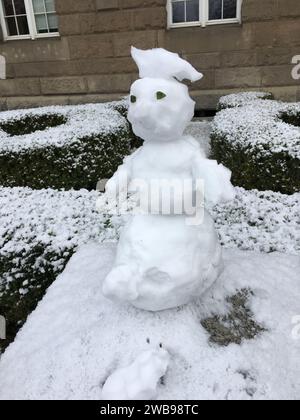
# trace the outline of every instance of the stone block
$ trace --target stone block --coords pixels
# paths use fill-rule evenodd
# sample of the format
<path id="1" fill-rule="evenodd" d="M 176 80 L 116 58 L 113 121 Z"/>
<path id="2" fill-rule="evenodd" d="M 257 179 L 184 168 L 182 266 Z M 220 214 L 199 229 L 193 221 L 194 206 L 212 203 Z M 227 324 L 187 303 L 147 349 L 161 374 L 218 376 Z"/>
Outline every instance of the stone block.
<path id="1" fill-rule="evenodd" d="M 27 78 L 23 79 L 12 79 L 0 80 L 0 96 L 4 97 L 17 96 L 15 95 L 22 96 L 29 96 L 40 95 L 41 91 L 40 83 L 39 79 L 31 78 Z"/>
<path id="2" fill-rule="evenodd" d="M 163 29 L 167 27 L 167 13 L 165 7 L 151 7 L 153 8 L 138 9 L 134 12 L 133 17 L 133 26 L 135 30 L 139 30 L 152 29 L 156 28 Z"/>
<path id="3" fill-rule="evenodd" d="M 105 57 L 113 57 L 113 43 L 112 36 L 99 34 L 99 35 L 73 36 L 68 38 L 69 43 L 70 55 L 71 59 L 82 59 L 96 57 L 94 58 Z"/>
<path id="4" fill-rule="evenodd" d="M 128 93 L 133 80 L 131 74 L 116 74 L 114 75 L 107 75 L 87 76 L 88 88 L 89 93 L 122 93 L 120 92 Z"/>
<path id="5" fill-rule="evenodd" d="M 279 14 L 281 18 L 284 17 L 293 17 L 300 16 L 300 1 L 298 0 L 279 0 Z"/>
<path id="6" fill-rule="evenodd" d="M 85 93 L 87 89 L 86 84 L 84 79 L 80 77 L 63 77 L 59 78 L 41 78 L 41 90 L 43 94 L 48 95 L 68 94 Z"/>
<path id="7" fill-rule="evenodd" d="M 261 67 L 262 75 L 262 86 L 282 86 L 295 85 L 296 81 L 293 79 L 292 74 L 293 65 L 292 64 L 288 65 L 276 66 Z"/>
<path id="8" fill-rule="evenodd" d="M 55 1 L 56 5 L 56 10 L 59 15 L 66 14 L 70 14 L 70 12 L 74 13 L 78 13 L 96 11 L 96 7 L 95 2 L 94 0 L 57 0 Z M 114 0 L 112 0 L 107 0 L 107 2 L 110 2 Z"/>
<path id="9" fill-rule="evenodd" d="M 173 28 L 167 31 L 158 31 L 158 46 L 187 55 L 206 53 L 215 53 L 227 51 L 242 50 L 246 50 L 250 49 L 252 45 L 251 28 L 248 26 L 243 26 L 236 24 L 231 25 L 220 25 L 208 26 L 204 28 L 199 27 Z"/>
<path id="10" fill-rule="evenodd" d="M 110 11 L 97 14 L 96 19 L 96 23 L 95 32 L 113 32 L 128 31 L 133 29 L 133 12 L 129 10 L 129 11 L 125 10 L 121 11 L 117 10 L 118 11 Z"/>
<path id="11" fill-rule="evenodd" d="M 133 8 L 143 8 L 157 6 L 166 6 L 166 0 L 121 0 L 120 6 L 121 4 L 122 9 Z"/>
<path id="12" fill-rule="evenodd" d="M 23 65 L 23 63 L 32 63 L 65 60 L 69 58 L 69 47 L 67 38 L 55 38 L 38 39 L 33 41 L 31 40 L 23 40 L 11 42 L 7 42 L 0 44 L 0 54 L 5 56 L 8 63 L 19 63 L 19 65 Z"/>
<path id="13" fill-rule="evenodd" d="M 195 54 L 189 55 L 183 54 L 183 58 L 185 59 L 193 65 L 198 71 L 202 72 L 202 70 L 207 69 L 214 69 L 220 67 L 220 54 L 218 53 L 202 53 L 200 54 Z"/>
<path id="14" fill-rule="evenodd" d="M 146 30 L 144 31 L 128 32 L 120 34 L 116 34 L 113 36 L 114 42 L 114 49 L 116 57 L 123 57 L 130 56 L 131 45 L 132 46 L 143 49 L 153 48 L 157 47 L 157 40 L 156 31 L 148 31 Z"/>
<path id="15" fill-rule="evenodd" d="M 261 87 L 261 75 L 260 68 L 252 67 L 248 67 L 244 68 L 236 68 L 216 69 L 216 88 L 236 88 Z"/>
<path id="16" fill-rule="evenodd" d="M 107 10 L 118 9 L 119 7 L 119 0 L 96 0 L 96 9 L 101 11 L 102 10 Z"/>
<path id="17" fill-rule="evenodd" d="M 255 50 L 248 50 L 244 51 L 230 51 L 222 53 L 221 54 L 221 67 L 248 67 L 255 66 L 257 61 L 257 55 Z"/>
<path id="18" fill-rule="evenodd" d="M 243 2 L 242 9 L 242 21 L 245 22 L 265 20 L 273 20 L 278 17 L 279 13 L 278 5 L 278 0 L 248 0 Z"/>
<path id="19" fill-rule="evenodd" d="M 134 73 L 136 70 L 136 66 L 134 62 L 131 57 L 111 58 L 96 58 L 98 57 L 81 60 L 77 60 L 72 62 L 72 69 L 74 74 L 91 75 L 113 74 L 120 73 Z"/>

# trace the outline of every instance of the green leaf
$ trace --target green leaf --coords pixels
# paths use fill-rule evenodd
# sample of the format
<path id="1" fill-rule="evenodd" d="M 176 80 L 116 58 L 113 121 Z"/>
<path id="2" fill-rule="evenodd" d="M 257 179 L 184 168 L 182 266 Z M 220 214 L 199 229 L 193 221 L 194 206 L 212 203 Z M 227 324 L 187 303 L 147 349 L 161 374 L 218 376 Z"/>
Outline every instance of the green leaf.
<path id="1" fill-rule="evenodd" d="M 167 95 L 164 93 L 160 91 L 159 90 L 156 94 L 157 100 L 161 100 L 165 98 Z"/>

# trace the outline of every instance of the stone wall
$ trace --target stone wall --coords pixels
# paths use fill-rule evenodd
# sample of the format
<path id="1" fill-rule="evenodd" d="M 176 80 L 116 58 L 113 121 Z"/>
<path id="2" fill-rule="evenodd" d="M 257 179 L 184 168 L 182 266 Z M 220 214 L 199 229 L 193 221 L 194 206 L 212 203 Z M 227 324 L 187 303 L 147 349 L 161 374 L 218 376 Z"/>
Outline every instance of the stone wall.
<path id="1" fill-rule="evenodd" d="M 191 88 L 199 108 L 214 108 L 220 95 L 242 89 L 265 90 L 272 91 L 276 97 L 293 101 L 300 100 L 300 82 L 292 79 L 292 56 L 300 54 L 300 0 L 243 0 L 243 24 L 209 26 L 205 28 L 179 28 L 167 30 L 166 0 L 56 0 L 57 10 L 59 16 L 60 38 L 0 42 L 0 53 L 6 56 L 8 64 L 8 80 L 0 80 L 0 105 L 1 109 L 52 104 L 68 104 L 108 100 L 120 97 L 128 92 L 130 85 L 137 77 L 136 68 L 130 57 L 130 45 L 142 48 L 162 47 L 178 52 L 193 63 L 206 76 L 203 80 L 195 84 Z"/>

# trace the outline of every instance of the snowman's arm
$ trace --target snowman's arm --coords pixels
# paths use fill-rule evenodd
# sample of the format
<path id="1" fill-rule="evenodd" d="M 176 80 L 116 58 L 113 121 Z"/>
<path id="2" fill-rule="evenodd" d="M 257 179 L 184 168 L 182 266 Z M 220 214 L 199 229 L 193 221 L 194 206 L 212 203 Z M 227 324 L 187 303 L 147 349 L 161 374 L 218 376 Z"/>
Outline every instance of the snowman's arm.
<path id="1" fill-rule="evenodd" d="M 105 192 L 107 197 L 118 197 L 120 193 L 125 192 L 131 180 L 132 163 L 133 157 L 134 159 L 134 154 L 125 158 L 122 165 L 118 169 L 111 179 L 107 182 Z"/>
<path id="2" fill-rule="evenodd" d="M 234 188 L 231 183 L 231 171 L 222 165 L 217 163 L 217 161 L 211 160 L 205 158 L 199 154 L 194 158 L 193 165 L 193 176 L 194 180 L 199 181 L 203 181 L 204 191 L 204 196 L 205 202 L 215 205 L 219 203 L 224 202 L 230 201 L 234 199 L 236 194 Z"/>

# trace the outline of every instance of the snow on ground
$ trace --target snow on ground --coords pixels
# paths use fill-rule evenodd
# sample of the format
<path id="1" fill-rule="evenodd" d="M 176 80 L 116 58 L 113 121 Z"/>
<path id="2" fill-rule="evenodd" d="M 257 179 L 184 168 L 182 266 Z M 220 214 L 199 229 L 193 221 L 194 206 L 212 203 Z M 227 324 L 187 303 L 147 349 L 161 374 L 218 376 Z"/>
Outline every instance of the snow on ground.
<path id="1" fill-rule="evenodd" d="M 268 255 L 232 250 L 225 250 L 225 269 L 217 284 L 202 300 L 181 308 L 157 313 L 140 311 L 126 305 L 118 305 L 107 300 L 101 295 L 101 283 L 111 267 L 115 253 L 115 244 L 91 244 L 82 247 L 72 258 L 65 271 L 50 288 L 46 296 L 28 320 L 15 341 L 0 359 L 0 399 L 100 399 L 102 387 L 108 378 L 116 369 L 130 365 L 142 351 L 148 350 L 161 343 L 171 356 L 168 371 L 158 388 L 158 399 L 230 399 L 300 399 L 300 338 L 296 327 L 293 323 L 300 311 L 299 257 L 276 253 Z M 256 320 L 267 330 L 251 341 L 244 341 L 241 346 L 217 347 L 209 343 L 209 337 L 201 325 L 200 321 L 214 313 L 226 312 L 225 297 L 234 294 L 236 290 L 250 287 L 254 293 L 250 305 Z"/>

